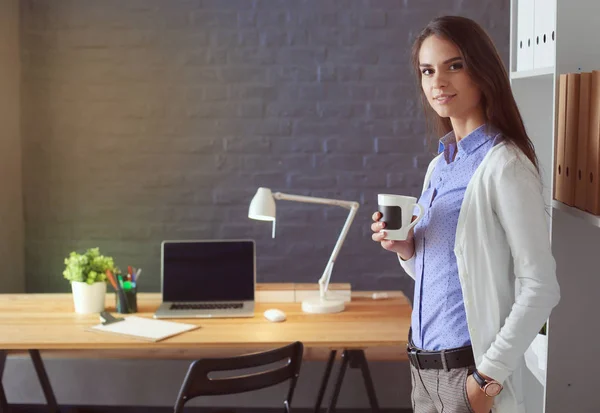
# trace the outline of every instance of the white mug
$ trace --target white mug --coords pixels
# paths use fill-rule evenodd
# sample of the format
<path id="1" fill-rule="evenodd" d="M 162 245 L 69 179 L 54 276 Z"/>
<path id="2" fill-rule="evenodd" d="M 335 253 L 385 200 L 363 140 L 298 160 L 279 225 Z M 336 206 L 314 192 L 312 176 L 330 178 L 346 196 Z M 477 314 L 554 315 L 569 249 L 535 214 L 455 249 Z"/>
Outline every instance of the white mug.
<path id="1" fill-rule="evenodd" d="M 418 222 L 422 218 L 424 211 L 422 206 L 417 203 L 417 198 L 408 196 L 385 194 L 378 194 L 378 209 L 382 216 L 380 220 L 386 223 L 386 227 L 382 230 L 386 232 L 385 240 L 406 240 L 410 231 Z M 411 222 L 415 205 L 421 211 L 414 221 Z"/>

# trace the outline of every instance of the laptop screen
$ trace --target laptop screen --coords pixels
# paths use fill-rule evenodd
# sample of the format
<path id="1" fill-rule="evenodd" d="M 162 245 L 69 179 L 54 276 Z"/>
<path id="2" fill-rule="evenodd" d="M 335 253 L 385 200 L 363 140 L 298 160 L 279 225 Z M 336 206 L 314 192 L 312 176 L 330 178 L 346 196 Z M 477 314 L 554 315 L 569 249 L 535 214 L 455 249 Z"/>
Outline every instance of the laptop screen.
<path id="1" fill-rule="evenodd" d="M 251 240 L 222 241 L 165 241 L 162 245 L 162 281 L 163 301 L 174 302 L 220 301 L 248 301 L 254 299 L 255 281 L 255 243 Z"/>

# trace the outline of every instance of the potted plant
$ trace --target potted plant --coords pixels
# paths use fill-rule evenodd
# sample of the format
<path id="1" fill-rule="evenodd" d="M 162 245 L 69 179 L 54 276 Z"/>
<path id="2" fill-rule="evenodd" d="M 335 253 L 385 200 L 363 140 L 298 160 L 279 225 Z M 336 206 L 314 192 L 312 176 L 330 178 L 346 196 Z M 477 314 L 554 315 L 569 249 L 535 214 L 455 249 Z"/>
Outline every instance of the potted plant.
<path id="1" fill-rule="evenodd" d="M 66 267 L 63 273 L 64 278 L 71 282 L 74 304 L 76 313 L 85 314 L 100 312 L 105 309 L 105 301 L 107 277 L 105 272 L 108 270 L 115 271 L 114 261 L 112 257 L 104 256 L 100 254 L 99 248 L 92 248 L 81 254 L 75 252 L 71 252 L 64 262 Z"/>

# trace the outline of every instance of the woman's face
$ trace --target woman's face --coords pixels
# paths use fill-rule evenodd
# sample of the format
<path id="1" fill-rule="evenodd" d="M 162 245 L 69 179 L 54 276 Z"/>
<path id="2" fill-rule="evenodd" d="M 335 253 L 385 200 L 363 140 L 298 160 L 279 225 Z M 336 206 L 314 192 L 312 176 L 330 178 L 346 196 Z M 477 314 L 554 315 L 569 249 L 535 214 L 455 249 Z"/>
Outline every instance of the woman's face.
<path id="1" fill-rule="evenodd" d="M 433 35 L 425 39 L 419 51 L 419 63 L 422 76 L 421 81 L 423 91 L 429 103 L 440 117 L 447 118 L 461 119 L 465 120 L 480 110 L 481 92 L 478 87 L 472 80 L 464 67 L 464 63 L 459 49 L 455 44 L 445 39 Z"/>

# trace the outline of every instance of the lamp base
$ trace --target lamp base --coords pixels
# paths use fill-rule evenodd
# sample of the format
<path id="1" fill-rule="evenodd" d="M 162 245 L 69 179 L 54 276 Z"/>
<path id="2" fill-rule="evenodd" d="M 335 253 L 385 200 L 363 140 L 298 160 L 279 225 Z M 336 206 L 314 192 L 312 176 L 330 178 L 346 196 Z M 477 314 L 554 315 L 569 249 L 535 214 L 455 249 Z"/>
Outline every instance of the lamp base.
<path id="1" fill-rule="evenodd" d="M 337 299 L 329 297 L 325 298 L 316 297 L 316 298 L 305 299 L 302 303 L 302 308 L 303 312 L 316 314 L 335 313 L 344 311 L 345 307 L 345 301 L 341 299 Z"/>

